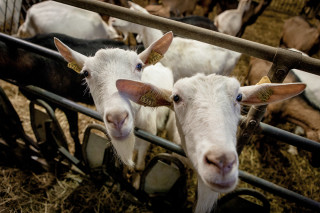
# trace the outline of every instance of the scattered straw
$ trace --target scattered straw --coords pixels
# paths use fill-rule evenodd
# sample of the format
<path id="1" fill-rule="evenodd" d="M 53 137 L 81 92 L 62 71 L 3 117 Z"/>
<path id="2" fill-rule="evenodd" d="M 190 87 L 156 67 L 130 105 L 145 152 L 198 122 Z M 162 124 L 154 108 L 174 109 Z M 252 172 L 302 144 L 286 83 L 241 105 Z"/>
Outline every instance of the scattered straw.
<path id="1" fill-rule="evenodd" d="M 58 179 L 50 173 L 36 174 L 31 171 L 24 171 L 20 169 L 1 166 L 0 177 L 0 212 L 43 212 L 47 213 L 56 212 L 150 212 L 145 205 L 137 201 L 117 184 L 110 186 L 96 186 L 89 178 L 70 172 Z M 292 155 L 287 152 L 288 146 L 269 137 L 261 136 L 254 136 L 252 143 L 245 147 L 240 157 L 240 169 L 302 194 L 320 202 L 320 168 L 313 168 L 309 163 L 310 154 L 305 151 L 299 151 L 298 155 Z M 247 28 L 243 38 L 276 47 L 279 43 L 283 21 L 290 16 L 267 10 L 257 21 L 254 25 Z M 0 85 L 8 95 L 23 122 L 23 126 L 27 134 L 34 138 L 30 125 L 28 106 L 28 100 L 21 95 L 15 86 L 0 81 Z M 271 212 L 312 212 L 296 204 L 278 197 L 240 181 L 239 188 L 247 187 L 256 189 L 266 195 L 271 204 Z M 244 84 L 249 62 L 249 56 L 243 54 L 233 74 Z M 195 199 L 196 178 L 190 169 L 188 173 L 188 204 L 190 209 Z M 82 141 L 84 128 L 90 123 L 101 123 L 80 114 L 79 125 L 80 135 Z M 292 124 L 276 120 L 273 124 L 290 131 L 294 128 Z M 58 112 L 58 119 L 63 125 L 63 129 L 67 129 L 67 123 L 62 113 Z M 164 150 L 153 146 L 153 155 Z M 70 134 L 66 132 L 68 141 L 72 141 Z M 317 54 L 313 57 L 319 58 Z"/>

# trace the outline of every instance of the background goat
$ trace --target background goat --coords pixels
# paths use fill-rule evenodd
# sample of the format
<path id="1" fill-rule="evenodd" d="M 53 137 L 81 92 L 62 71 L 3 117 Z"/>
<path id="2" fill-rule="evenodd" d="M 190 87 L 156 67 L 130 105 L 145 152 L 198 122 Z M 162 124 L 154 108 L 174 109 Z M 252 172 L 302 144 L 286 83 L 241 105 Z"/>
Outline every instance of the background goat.
<path id="1" fill-rule="evenodd" d="M 162 64 L 172 69 L 174 77 L 174 82 L 181 78 L 191 76 L 199 72 L 202 72 L 206 74 L 215 73 L 226 75 L 229 75 L 235 66 L 240 57 L 240 53 L 232 51 L 222 48 L 205 43 L 194 40 L 177 37 L 174 37 L 171 45 L 163 59 L 161 61 Z M 112 24 L 122 31 L 127 32 L 137 33 L 141 38 L 145 47 L 149 46 L 164 34 L 159 30 L 128 22 L 120 19 L 112 18 Z M 144 13 L 148 13 L 145 9 L 138 5 L 130 2 L 131 10 L 139 11 Z"/>
<path id="2" fill-rule="evenodd" d="M 117 38 L 119 37 L 115 29 L 111 26 L 104 22 L 100 15 L 97 13 L 75 7 L 53 1 L 45 1 L 33 5 L 27 12 L 26 20 L 19 28 L 18 32 L 16 36 L 22 38 L 31 37 L 41 33 L 62 33 L 76 38 L 87 39 L 98 39 L 102 38 L 106 39 L 110 38 L 111 39 Z"/>

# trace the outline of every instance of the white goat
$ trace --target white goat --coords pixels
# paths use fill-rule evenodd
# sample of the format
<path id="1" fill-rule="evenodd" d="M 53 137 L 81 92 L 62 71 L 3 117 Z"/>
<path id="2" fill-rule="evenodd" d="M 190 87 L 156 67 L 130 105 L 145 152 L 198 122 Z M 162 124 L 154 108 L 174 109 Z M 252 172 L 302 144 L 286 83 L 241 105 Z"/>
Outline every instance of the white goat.
<path id="1" fill-rule="evenodd" d="M 240 116 L 240 104 L 252 104 L 259 105 L 281 100 L 291 97 L 300 93 L 305 88 L 305 84 L 262 84 L 253 86 L 241 87 L 239 82 L 234 78 L 213 74 L 206 76 L 202 74 L 198 74 L 192 77 L 181 79 L 175 83 L 172 91 L 164 90 L 153 85 L 129 80 L 117 80 L 117 87 L 119 92 L 136 103 L 153 107 L 162 106 L 168 106 L 175 111 L 176 121 L 183 148 L 186 154 L 198 176 L 198 198 L 195 212 L 210 212 L 220 192 L 224 193 L 229 192 L 236 187 L 238 178 L 238 156 L 236 150 L 236 137 L 237 127 Z"/>
<path id="2" fill-rule="evenodd" d="M 96 52 L 95 57 L 87 57 L 71 49 L 56 38 L 55 45 L 65 60 L 69 62 L 70 66 L 79 71 L 85 76 L 86 82 L 92 95 L 97 110 L 102 117 L 107 130 L 111 138 L 111 141 L 121 160 L 130 167 L 134 165 L 133 159 L 134 149 L 137 153 L 136 170 L 143 170 L 145 166 L 145 157 L 149 143 L 134 137 L 134 127 L 136 126 L 156 135 L 157 126 L 162 126 L 160 121 L 164 122 L 169 111 L 168 109 L 154 110 L 140 106 L 125 99 L 118 93 L 116 86 L 116 80 L 120 78 L 139 80 L 152 83 L 164 88 L 172 88 L 173 84 L 173 80 L 172 71 L 164 67 L 160 64 L 144 68 L 146 66 L 157 62 L 157 56 L 163 55 L 167 50 L 171 42 L 173 37 L 172 33 L 167 33 L 162 37 L 138 55 L 136 52 L 119 49 L 102 49 Z"/>
<path id="3" fill-rule="evenodd" d="M 240 0 L 237 9 L 235 9 L 227 10 L 223 12 L 215 17 L 214 22 L 215 26 L 218 28 L 219 32 L 227 34 L 235 37 L 240 30 L 242 26 L 242 19 L 244 12 L 245 12 L 250 8 L 251 0 Z"/>
<path id="4" fill-rule="evenodd" d="M 110 25 L 106 24 L 98 13 L 93 12 L 82 9 L 64 4 L 53 1 L 46 1 L 35 4 L 28 10 L 25 22 L 20 26 L 18 32 L 16 36 L 22 38 L 35 36 L 36 34 L 45 33 L 60 33 L 68 35 L 76 38 L 85 39 L 102 39 L 100 38 L 108 39 L 112 39 L 120 37 L 119 36 L 114 28 Z"/>
<path id="5" fill-rule="evenodd" d="M 165 66 L 172 69 L 174 77 L 174 81 L 184 77 L 188 77 L 200 72 L 207 74 L 215 73 L 225 75 L 229 75 L 235 66 L 241 54 L 237 52 L 232 51 L 208 44 L 194 40 L 176 37 L 175 36 L 169 49 L 164 57 L 161 61 Z M 141 38 L 145 47 L 149 47 L 151 43 L 160 38 L 163 34 L 161 31 L 156 29 L 147 27 L 115 18 L 112 18 L 112 24 L 124 33 L 128 32 L 137 33 Z M 133 10 L 149 14 L 145 9 L 138 5 L 130 2 L 130 9 Z"/>

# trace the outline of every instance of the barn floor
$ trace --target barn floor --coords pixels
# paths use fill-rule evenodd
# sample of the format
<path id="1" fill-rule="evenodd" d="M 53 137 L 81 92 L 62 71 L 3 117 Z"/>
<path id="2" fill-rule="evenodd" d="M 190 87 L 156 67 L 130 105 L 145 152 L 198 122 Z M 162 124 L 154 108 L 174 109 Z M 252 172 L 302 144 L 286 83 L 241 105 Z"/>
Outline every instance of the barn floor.
<path id="1" fill-rule="evenodd" d="M 1 166 L 0 175 L 0 212 L 150 212 L 144 204 L 138 202 L 126 192 L 121 190 L 117 184 L 110 187 L 106 186 L 98 187 L 87 177 L 71 171 L 58 178 L 50 173 L 37 173 L 10 167 L 4 162 L 0 162 Z M 300 150 L 298 155 L 292 155 L 287 152 L 289 146 L 264 136 L 255 136 L 250 145 L 246 146 L 240 157 L 240 169 L 265 179 L 315 200 L 320 201 L 320 169 L 309 165 L 309 153 Z M 280 39 L 283 21 L 290 15 L 281 14 L 267 9 L 258 19 L 255 24 L 247 28 L 243 38 L 272 46 L 277 46 Z M 29 119 L 29 111 L 26 105 L 27 100 L 20 94 L 16 87 L 0 80 L 0 85 L 5 91 L 11 100 L 21 119 L 26 132 L 33 137 Z M 268 197 L 271 204 L 271 212 L 314 212 L 294 203 L 257 189 Z M 246 76 L 250 56 L 243 55 L 233 74 L 243 81 Z M 274 120 L 272 124 L 289 131 L 293 130 L 294 126 L 286 121 Z M 97 122 L 81 115 L 79 125 L 82 131 L 88 123 Z M 191 206 L 194 199 L 194 187 L 189 187 L 188 194 L 188 205 Z M 63 127 L 67 129 L 66 118 L 58 111 L 58 117 Z M 252 188 L 252 186 L 240 181 L 238 188 L 248 187 Z M 195 178 L 189 178 L 188 186 L 195 186 Z M 83 131 L 80 136 L 82 140 Z M 316 54 L 314 57 L 320 58 Z M 66 132 L 70 141 L 70 136 Z"/>

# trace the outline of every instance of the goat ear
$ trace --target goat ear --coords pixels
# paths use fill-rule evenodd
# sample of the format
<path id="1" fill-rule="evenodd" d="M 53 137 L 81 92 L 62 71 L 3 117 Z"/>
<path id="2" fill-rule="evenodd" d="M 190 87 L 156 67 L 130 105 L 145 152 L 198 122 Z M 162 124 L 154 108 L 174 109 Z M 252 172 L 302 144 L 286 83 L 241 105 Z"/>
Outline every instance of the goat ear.
<path id="1" fill-rule="evenodd" d="M 153 64 L 155 64 L 160 61 L 163 57 L 163 56 L 170 46 L 173 39 L 173 33 L 170 31 L 164 35 L 158 40 L 153 43 L 146 49 L 141 53 L 139 55 L 140 59 L 142 60 L 144 64 L 148 65 Z"/>
<path id="2" fill-rule="evenodd" d="M 306 85 L 302 83 L 296 83 L 280 84 L 270 83 L 267 83 L 258 85 L 242 87 L 240 89 L 240 93 L 242 96 L 242 101 L 240 96 L 237 97 L 238 101 L 242 104 L 247 105 L 263 105 L 291 98 L 301 93 L 306 87 Z"/>
<path id="3" fill-rule="evenodd" d="M 159 88 L 153 85 L 136 81 L 121 79 L 120 79 L 116 81 L 116 86 L 121 95 L 122 95 L 134 102 L 140 105 L 152 107 L 165 106 L 172 108 L 172 100 L 170 99 L 171 93 L 171 91 Z"/>
<path id="4" fill-rule="evenodd" d="M 82 69 L 84 65 L 84 63 L 87 58 L 87 57 L 73 50 L 66 45 L 58 39 L 56 38 L 54 38 L 54 42 L 56 47 L 65 60 L 68 62 L 68 67 L 79 73 Z"/>

